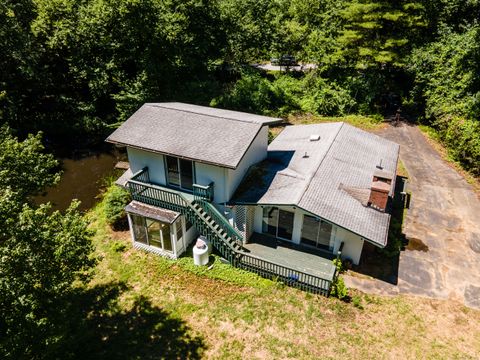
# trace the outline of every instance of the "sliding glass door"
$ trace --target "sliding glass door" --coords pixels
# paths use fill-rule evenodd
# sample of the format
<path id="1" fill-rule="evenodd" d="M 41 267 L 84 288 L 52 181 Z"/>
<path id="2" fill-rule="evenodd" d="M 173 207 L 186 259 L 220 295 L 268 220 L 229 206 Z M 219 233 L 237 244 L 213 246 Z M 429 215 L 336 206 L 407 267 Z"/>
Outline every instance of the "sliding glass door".
<path id="1" fill-rule="evenodd" d="M 301 239 L 301 243 L 309 246 L 326 249 L 330 249 L 330 241 L 332 229 L 332 225 L 329 223 L 309 215 L 304 215 L 303 222 Z"/>
<path id="2" fill-rule="evenodd" d="M 262 232 L 283 239 L 292 240 L 294 219 L 294 213 L 289 211 L 283 210 L 276 207 L 263 207 L 263 217 Z"/>
<path id="3" fill-rule="evenodd" d="M 193 190 L 194 177 L 193 162 L 188 160 L 178 158 L 169 156 L 165 156 L 166 162 L 167 181 L 170 186 L 177 187 L 188 190 Z"/>

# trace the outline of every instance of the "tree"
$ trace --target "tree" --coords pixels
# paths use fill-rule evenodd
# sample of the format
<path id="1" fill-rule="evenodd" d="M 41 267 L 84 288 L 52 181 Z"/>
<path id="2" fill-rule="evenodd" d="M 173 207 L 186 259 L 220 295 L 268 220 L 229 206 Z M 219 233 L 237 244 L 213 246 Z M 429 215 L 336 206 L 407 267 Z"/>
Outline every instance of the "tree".
<path id="1" fill-rule="evenodd" d="M 345 23 L 345 28 L 337 39 L 339 48 L 338 53 L 340 57 L 353 64 L 356 68 L 365 69 L 372 67 L 379 68 L 389 66 L 400 67 L 404 65 L 406 56 L 416 36 L 418 29 L 425 27 L 424 7 L 420 3 L 409 0 L 389 0 L 385 1 L 363 0 L 356 0 L 349 3 L 341 13 Z"/>
<path id="2" fill-rule="evenodd" d="M 414 102 L 422 111 L 424 120 L 437 129 L 442 140 L 447 146 L 450 156 L 459 162 L 467 169 L 476 175 L 480 175 L 480 123 L 478 114 L 480 113 L 480 80 L 478 75 L 480 71 L 480 25 L 465 27 L 460 33 L 445 28 L 436 41 L 419 48 L 412 52 L 408 69 L 414 76 L 414 86 L 411 92 Z"/>
<path id="3" fill-rule="evenodd" d="M 39 135 L 29 137 L 21 143 L 10 134 L 7 128 L 1 130 L 0 163 L 0 221 L 2 225 L 0 229 L 0 357 L 17 359 L 22 357 L 36 358 L 48 344 L 50 346 L 61 338 L 61 314 L 70 292 L 88 279 L 89 269 L 93 266 L 91 234 L 87 227 L 88 223 L 77 210 L 78 203 L 73 203 L 65 213 L 55 212 L 51 213 L 49 204 L 34 208 L 25 201 L 28 196 L 55 182 L 60 174 L 53 171 L 57 164 L 51 155 L 43 154 Z"/>
<path id="4" fill-rule="evenodd" d="M 4 189 L 8 188 L 23 200 L 25 199 L 27 195 L 36 194 L 46 187 L 55 184 L 59 179 L 60 175 L 56 170 L 59 164 L 52 155 L 43 153 L 44 147 L 41 141 L 41 134 L 33 135 L 29 135 L 24 141 L 20 142 L 12 134 L 10 129 L 5 126 L 0 128 L 0 188 Z"/>

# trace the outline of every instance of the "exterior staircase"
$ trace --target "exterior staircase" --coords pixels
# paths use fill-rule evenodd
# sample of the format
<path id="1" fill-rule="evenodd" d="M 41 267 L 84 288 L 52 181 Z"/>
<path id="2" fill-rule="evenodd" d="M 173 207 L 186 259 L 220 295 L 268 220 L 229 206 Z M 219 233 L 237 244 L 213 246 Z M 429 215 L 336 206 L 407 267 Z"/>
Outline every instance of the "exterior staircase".
<path id="1" fill-rule="evenodd" d="M 206 186 L 194 185 L 193 198 L 189 198 L 184 193 L 152 184 L 149 177 L 148 168 L 145 168 L 133 175 L 131 179 L 127 182 L 127 186 L 134 200 L 151 205 L 181 213 L 196 229 L 199 233 L 207 238 L 222 258 L 227 260 L 232 266 L 256 273 L 260 276 L 281 281 L 286 284 L 303 290 L 328 296 L 333 279 L 325 279 L 268 261 L 248 253 L 242 245 L 242 237 L 216 208 L 211 202 L 213 198 L 213 184 Z"/>

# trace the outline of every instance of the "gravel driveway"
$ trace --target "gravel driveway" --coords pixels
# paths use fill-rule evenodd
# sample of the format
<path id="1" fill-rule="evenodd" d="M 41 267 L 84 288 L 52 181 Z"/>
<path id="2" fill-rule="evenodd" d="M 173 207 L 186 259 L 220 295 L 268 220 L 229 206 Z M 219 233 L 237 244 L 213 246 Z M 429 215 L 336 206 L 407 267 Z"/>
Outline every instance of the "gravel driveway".
<path id="1" fill-rule="evenodd" d="M 449 298 L 457 300 L 471 307 L 480 308 L 480 201 L 468 183 L 454 169 L 450 167 L 428 143 L 417 127 L 402 123 L 399 127 L 390 126 L 378 135 L 401 144 L 400 156 L 409 174 L 409 188 L 412 193 L 411 203 L 405 223 L 404 231 L 406 236 L 411 242 L 422 244 L 417 250 L 406 250 L 401 252 L 398 273 L 398 282 L 396 286 L 377 280 L 372 280 L 349 276 L 344 277 L 347 285 L 372 293 L 396 294 L 403 293 L 444 299 Z"/>

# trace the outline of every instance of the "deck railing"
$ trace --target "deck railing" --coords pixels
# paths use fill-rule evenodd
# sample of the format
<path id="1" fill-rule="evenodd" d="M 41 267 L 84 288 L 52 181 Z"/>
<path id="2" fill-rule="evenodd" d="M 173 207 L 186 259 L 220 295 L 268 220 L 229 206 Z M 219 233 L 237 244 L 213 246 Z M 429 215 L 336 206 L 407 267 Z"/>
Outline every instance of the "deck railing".
<path id="1" fill-rule="evenodd" d="M 216 224 L 220 225 L 230 238 L 231 238 L 241 245 L 242 243 L 242 237 L 228 221 L 218 210 L 214 205 L 205 201 L 201 200 L 195 201 L 200 205 L 209 216 L 214 220 Z"/>
<path id="2" fill-rule="evenodd" d="M 209 202 L 213 201 L 214 197 L 214 184 L 212 181 L 209 185 L 205 186 L 197 184 L 193 184 L 193 191 L 194 199 L 197 200 L 205 200 Z"/>
<path id="3" fill-rule="evenodd" d="M 153 184 L 149 184 L 136 180 L 129 180 L 127 184 L 129 190 L 134 200 L 151 205 L 164 208 L 175 211 L 180 212 L 186 207 L 188 207 L 188 201 L 179 193 L 174 190 L 166 189 Z"/>
<path id="4" fill-rule="evenodd" d="M 238 260 L 237 267 L 257 274 L 262 277 L 280 281 L 286 285 L 298 288 L 304 291 L 328 296 L 332 285 L 332 281 L 313 275 L 265 260 L 261 258 L 248 254 L 241 254 Z"/>
<path id="5" fill-rule="evenodd" d="M 193 201 L 214 221 L 210 224 L 203 220 L 200 210 L 180 192 L 149 183 L 148 169 L 144 169 L 135 174 L 127 183 L 128 188 L 134 200 L 181 213 L 194 225 L 198 232 L 205 236 L 219 253 L 223 257 L 236 267 L 253 272 L 263 277 L 280 281 L 290 286 L 306 291 L 328 296 L 331 287 L 332 281 L 259 258 L 253 255 L 235 249 L 228 241 L 228 237 L 237 242 L 241 241 L 241 237 L 213 205 L 203 199 Z M 220 233 L 219 226 L 224 233 Z"/>

